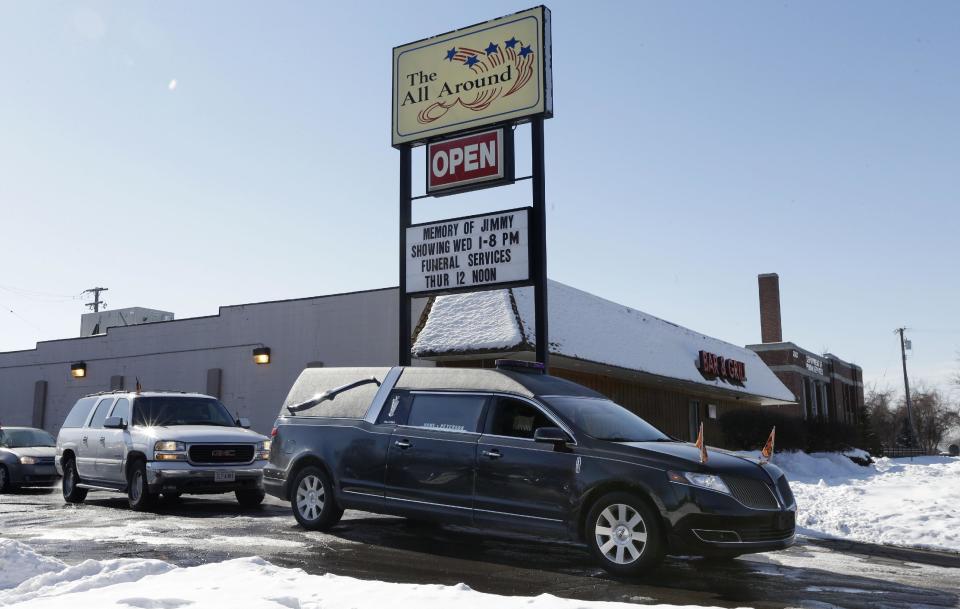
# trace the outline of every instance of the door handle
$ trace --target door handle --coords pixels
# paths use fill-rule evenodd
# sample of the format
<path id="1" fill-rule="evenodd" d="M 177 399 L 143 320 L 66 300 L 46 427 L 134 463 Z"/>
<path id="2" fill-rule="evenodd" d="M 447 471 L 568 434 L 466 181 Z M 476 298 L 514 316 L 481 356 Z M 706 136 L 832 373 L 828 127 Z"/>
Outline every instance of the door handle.
<path id="1" fill-rule="evenodd" d="M 481 450 L 481 454 L 491 459 L 498 459 L 503 456 L 499 450 L 493 449 L 495 450 Z"/>
<path id="2" fill-rule="evenodd" d="M 89 443 L 88 442 L 88 438 L 87 436 L 83 436 L 82 438 L 82 442 L 85 444 Z"/>
<path id="3" fill-rule="evenodd" d="M 404 450 L 411 447 L 412 446 L 410 442 L 408 440 L 404 439 L 405 440 L 398 440 L 394 442 L 395 446 Z"/>
<path id="4" fill-rule="evenodd" d="M 105 444 L 105 437 L 100 437 L 99 440 L 100 444 Z"/>

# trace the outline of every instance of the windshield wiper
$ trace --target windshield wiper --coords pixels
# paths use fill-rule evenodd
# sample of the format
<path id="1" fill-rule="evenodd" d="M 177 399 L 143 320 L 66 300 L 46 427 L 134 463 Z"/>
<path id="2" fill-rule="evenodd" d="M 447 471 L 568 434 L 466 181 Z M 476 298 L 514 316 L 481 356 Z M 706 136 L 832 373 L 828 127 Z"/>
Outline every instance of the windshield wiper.
<path id="1" fill-rule="evenodd" d="M 339 394 L 363 385 L 374 383 L 378 386 L 382 383 L 374 377 L 369 377 L 352 382 L 323 392 L 306 401 L 285 407 L 291 414 L 312 408 L 324 401 L 333 399 Z"/>

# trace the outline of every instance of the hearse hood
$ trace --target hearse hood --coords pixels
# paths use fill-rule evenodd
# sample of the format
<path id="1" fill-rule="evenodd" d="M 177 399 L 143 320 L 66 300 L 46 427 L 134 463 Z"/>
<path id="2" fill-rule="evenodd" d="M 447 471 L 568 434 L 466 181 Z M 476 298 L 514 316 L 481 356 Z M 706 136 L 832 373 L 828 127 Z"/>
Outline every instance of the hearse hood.
<path id="1" fill-rule="evenodd" d="M 700 449 L 693 444 L 681 442 L 621 442 L 620 445 L 634 449 L 648 457 L 668 462 L 668 467 L 690 471 L 736 475 L 767 480 L 763 466 L 754 461 L 721 449 L 707 447 L 707 463 L 701 464 L 700 460 Z"/>

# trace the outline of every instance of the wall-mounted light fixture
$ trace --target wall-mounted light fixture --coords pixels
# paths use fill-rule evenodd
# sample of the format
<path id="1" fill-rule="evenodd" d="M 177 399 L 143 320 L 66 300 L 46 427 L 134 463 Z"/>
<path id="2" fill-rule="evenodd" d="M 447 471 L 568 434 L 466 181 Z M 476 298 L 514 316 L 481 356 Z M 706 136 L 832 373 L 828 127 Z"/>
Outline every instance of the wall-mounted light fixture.
<path id="1" fill-rule="evenodd" d="M 77 379 L 86 377 L 86 362 L 79 362 L 71 364 L 70 372 L 72 377 Z"/>
<path id="2" fill-rule="evenodd" d="M 269 347 L 259 347 L 253 349 L 253 359 L 256 364 L 261 365 L 269 364 L 271 360 L 271 351 Z"/>

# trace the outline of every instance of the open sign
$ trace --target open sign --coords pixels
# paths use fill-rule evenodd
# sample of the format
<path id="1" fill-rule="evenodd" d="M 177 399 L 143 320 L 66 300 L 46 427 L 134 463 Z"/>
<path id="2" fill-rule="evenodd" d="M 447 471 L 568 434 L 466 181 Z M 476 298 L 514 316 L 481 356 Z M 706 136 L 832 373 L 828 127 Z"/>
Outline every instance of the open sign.
<path id="1" fill-rule="evenodd" d="M 427 149 L 427 193 L 437 196 L 514 182 L 512 130 L 499 128 L 491 130 L 429 143 Z"/>

